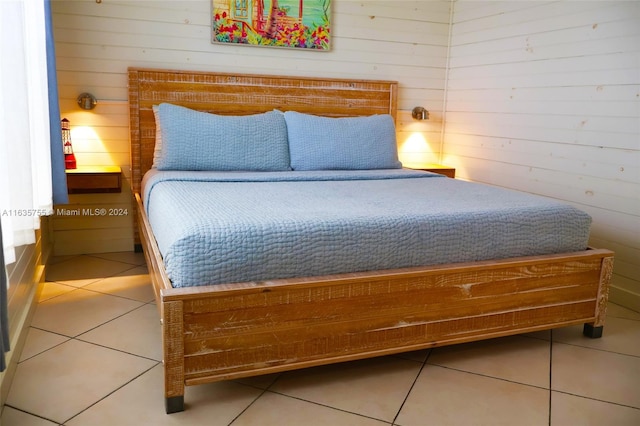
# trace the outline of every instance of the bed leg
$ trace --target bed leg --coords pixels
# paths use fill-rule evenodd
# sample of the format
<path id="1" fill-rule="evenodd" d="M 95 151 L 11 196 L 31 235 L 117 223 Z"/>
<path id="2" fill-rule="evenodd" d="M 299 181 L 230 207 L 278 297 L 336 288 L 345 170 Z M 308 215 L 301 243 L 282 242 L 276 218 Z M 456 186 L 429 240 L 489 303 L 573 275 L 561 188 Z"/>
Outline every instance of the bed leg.
<path id="1" fill-rule="evenodd" d="M 167 397 L 165 399 L 165 404 L 166 414 L 169 414 L 184 411 L 184 395 L 179 395 L 181 396 Z"/>
<path id="2" fill-rule="evenodd" d="M 602 260 L 598 292 L 596 302 L 595 318 L 594 322 L 584 324 L 583 333 L 584 335 L 593 339 L 602 337 L 605 318 L 608 300 L 609 287 L 613 270 L 613 256 L 612 256 L 602 258 Z"/>
<path id="3" fill-rule="evenodd" d="M 162 301 L 163 364 L 164 374 L 164 391 L 166 414 L 184 411 L 185 380 L 184 351 L 184 326 L 183 301 Z"/>
<path id="4" fill-rule="evenodd" d="M 595 327 L 593 323 L 586 323 L 584 324 L 583 333 L 584 335 L 593 339 L 602 337 L 603 331 L 603 326 L 596 326 Z"/>

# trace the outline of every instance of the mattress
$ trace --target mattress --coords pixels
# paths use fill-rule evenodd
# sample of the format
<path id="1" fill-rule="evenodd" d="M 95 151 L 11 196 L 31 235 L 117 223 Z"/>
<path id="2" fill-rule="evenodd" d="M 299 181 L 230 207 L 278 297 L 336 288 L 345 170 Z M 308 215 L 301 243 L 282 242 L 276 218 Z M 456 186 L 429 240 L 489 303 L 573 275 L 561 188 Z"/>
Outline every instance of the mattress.
<path id="1" fill-rule="evenodd" d="M 591 219 L 588 214 L 566 203 L 526 193 L 448 178 L 428 172 L 400 169 L 356 171 L 219 172 L 149 171 L 143 181 L 143 199 L 146 212 L 164 262 L 167 274 L 174 287 L 180 287 L 345 273 L 579 251 L 587 248 Z"/>

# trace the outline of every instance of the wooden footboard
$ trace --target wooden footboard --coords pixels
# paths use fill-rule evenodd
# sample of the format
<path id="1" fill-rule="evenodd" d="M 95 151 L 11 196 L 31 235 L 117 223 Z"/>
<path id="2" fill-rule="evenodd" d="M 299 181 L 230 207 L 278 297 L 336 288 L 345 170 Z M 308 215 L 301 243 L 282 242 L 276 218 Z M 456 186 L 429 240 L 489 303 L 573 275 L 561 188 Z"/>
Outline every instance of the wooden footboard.
<path id="1" fill-rule="evenodd" d="M 139 220 L 144 247 L 162 318 L 167 412 L 183 410 L 184 386 L 269 373 L 433 347 L 585 323 L 587 332 L 596 337 L 602 331 L 614 254 L 609 250 L 591 249 L 581 252 L 490 261 L 327 276 L 187 288 L 172 288 L 165 274 L 161 258 L 138 196 Z"/>

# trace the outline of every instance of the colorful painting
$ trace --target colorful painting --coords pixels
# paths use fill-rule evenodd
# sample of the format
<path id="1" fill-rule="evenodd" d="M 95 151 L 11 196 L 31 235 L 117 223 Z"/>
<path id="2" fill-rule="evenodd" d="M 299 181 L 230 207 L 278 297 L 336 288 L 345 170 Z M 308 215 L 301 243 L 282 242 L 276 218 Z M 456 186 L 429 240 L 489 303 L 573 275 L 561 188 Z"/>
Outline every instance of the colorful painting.
<path id="1" fill-rule="evenodd" d="M 322 50 L 330 50 L 330 14 L 331 0 L 212 0 L 212 43 L 231 43 L 249 45 Z"/>

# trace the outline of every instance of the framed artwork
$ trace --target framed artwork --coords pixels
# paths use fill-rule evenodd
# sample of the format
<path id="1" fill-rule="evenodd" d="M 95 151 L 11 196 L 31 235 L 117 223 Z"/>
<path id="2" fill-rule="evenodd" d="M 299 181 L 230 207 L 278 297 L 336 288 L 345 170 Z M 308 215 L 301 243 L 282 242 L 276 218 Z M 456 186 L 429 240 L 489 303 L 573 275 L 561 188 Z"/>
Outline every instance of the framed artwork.
<path id="1" fill-rule="evenodd" d="M 250 45 L 319 50 L 325 51 L 330 49 L 331 28 L 330 23 L 331 0 L 212 0 L 212 43 L 229 43 Z"/>

